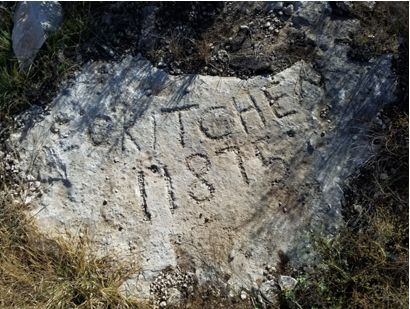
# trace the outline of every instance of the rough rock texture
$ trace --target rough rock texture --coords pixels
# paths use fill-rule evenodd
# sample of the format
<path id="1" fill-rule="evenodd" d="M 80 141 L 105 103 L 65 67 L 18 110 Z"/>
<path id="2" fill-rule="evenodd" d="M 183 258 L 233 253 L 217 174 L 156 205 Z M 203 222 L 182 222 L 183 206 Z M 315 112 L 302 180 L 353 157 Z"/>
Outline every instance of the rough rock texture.
<path id="1" fill-rule="evenodd" d="M 296 12 L 295 18 L 309 20 L 299 24 L 317 45 L 317 60 L 315 65 L 302 61 L 273 76 L 260 76 L 245 80 L 234 78 L 193 75 L 185 76 L 172 76 L 154 67 L 142 57 L 127 57 L 116 63 L 91 63 L 78 73 L 73 82 L 56 97 L 48 112 L 37 117 L 28 114 L 25 128 L 13 135 L 9 142 L 19 152 L 21 165 L 29 175 L 42 183 L 42 194 L 33 201 L 31 211 L 41 229 L 49 235 L 81 235 L 87 231 L 99 255 L 114 254 L 120 260 L 139 263 L 141 271 L 124 284 L 124 291 L 144 298 L 150 294 L 150 285 L 163 270 L 194 272 L 200 282 L 210 281 L 219 284 L 227 284 L 234 290 L 257 288 L 268 291 L 272 278 L 265 278 L 264 266 L 278 262 L 278 252 L 282 251 L 296 264 L 309 261 L 309 232 L 320 230 L 331 232 L 341 222 L 340 203 L 343 181 L 369 154 L 363 142 L 366 129 L 381 107 L 393 100 L 394 79 L 390 69 L 391 56 L 387 55 L 366 63 L 353 63 L 346 56 L 348 48 L 342 40 L 359 25 L 353 20 L 332 19 L 326 15 L 327 8 L 306 4 Z M 311 15 L 302 12 L 309 9 Z"/>
<path id="2" fill-rule="evenodd" d="M 62 20 L 62 10 L 61 5 L 57 2 L 49 2 L 41 1 L 37 2 L 26 1 L 17 3 L 14 19 L 14 24 L 12 36 L 13 48 L 15 54 L 22 68 L 26 68 L 31 64 L 39 50 L 45 41 L 47 34 L 56 31 Z"/>

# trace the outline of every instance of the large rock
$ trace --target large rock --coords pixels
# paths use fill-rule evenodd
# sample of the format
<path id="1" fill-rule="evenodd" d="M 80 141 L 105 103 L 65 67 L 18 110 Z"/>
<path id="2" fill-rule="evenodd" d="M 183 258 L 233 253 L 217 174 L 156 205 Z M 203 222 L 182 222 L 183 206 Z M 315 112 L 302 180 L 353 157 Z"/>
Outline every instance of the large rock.
<path id="1" fill-rule="evenodd" d="M 62 6 L 57 2 L 52 2 L 40 1 L 36 2 L 32 1 L 23 1 L 17 3 L 16 10 L 14 16 L 14 25 L 12 33 L 13 50 L 19 62 L 21 68 L 26 69 L 33 61 L 38 51 L 46 40 L 47 35 L 57 30 L 62 21 Z"/>
<path id="2" fill-rule="evenodd" d="M 353 63 L 346 56 L 348 47 L 316 34 L 315 42 L 323 41 L 327 48 L 319 49 L 316 66 L 301 60 L 273 77 L 256 77 L 246 80 L 195 75 L 172 76 L 154 67 L 142 57 L 127 57 L 119 62 L 88 64 L 56 98 L 47 112 L 37 119 L 27 115 L 29 125 L 13 135 L 8 142 L 20 155 L 21 168 L 44 185 L 42 195 L 33 200 L 31 212 L 42 231 L 51 236 L 80 236 L 86 230 L 98 255 L 111 254 L 126 262 L 138 262 L 141 271 L 124 284 L 125 292 L 141 296 L 149 296 L 149 285 L 162 270 L 194 271 L 200 282 L 223 281 L 238 292 L 241 287 L 249 289 L 262 284 L 264 265 L 279 262 L 278 252 L 284 252 L 294 264 L 308 262 L 310 257 L 309 232 L 320 230 L 331 233 L 341 221 L 340 204 L 343 182 L 350 173 L 368 157 L 368 151 L 363 142 L 367 128 L 380 108 L 393 100 L 394 79 L 390 69 L 391 56 L 384 56 L 367 63 Z M 326 21 L 325 34 L 339 36 L 340 21 L 323 16 Z"/>

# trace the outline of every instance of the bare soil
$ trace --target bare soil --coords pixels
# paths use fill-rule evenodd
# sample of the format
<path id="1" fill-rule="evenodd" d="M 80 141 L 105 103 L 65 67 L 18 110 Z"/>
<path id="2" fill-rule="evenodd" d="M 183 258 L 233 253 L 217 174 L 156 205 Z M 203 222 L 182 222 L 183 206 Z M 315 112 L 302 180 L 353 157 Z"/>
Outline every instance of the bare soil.
<path id="1" fill-rule="evenodd" d="M 257 2 L 247 3 L 215 2 L 159 2 L 146 5 L 138 3 L 110 3 L 96 6 L 97 14 L 93 14 L 92 27 L 93 36 L 84 46 L 82 54 L 85 60 L 114 59 L 126 53 L 136 54 L 141 53 L 153 63 L 172 74 L 180 74 L 184 73 L 225 76 L 235 76 L 243 78 L 264 74 L 277 73 L 300 59 L 307 59 L 313 50 L 313 44 L 304 37 L 303 33 L 289 25 L 289 16 L 270 9 L 269 4 Z"/>

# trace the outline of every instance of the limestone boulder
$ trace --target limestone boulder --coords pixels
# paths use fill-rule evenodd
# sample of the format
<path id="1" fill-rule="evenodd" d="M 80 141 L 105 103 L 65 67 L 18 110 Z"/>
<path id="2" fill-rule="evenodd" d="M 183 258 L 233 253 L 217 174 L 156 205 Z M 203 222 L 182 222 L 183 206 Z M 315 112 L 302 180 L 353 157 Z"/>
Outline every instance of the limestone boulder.
<path id="1" fill-rule="evenodd" d="M 385 55 L 367 63 L 354 63 L 347 58 L 348 47 L 328 37 L 344 36 L 347 28 L 354 32 L 358 25 L 351 21 L 333 20 L 323 15 L 324 25 L 318 34 L 306 29 L 318 45 L 316 63 L 300 61 L 274 76 L 258 76 L 245 80 L 232 77 L 216 77 L 196 75 L 172 76 L 153 66 L 141 56 L 128 56 L 117 62 L 92 62 L 85 66 L 54 100 L 47 110 L 35 118 L 33 111 L 25 115 L 25 126 L 11 136 L 7 144 L 19 154 L 20 168 L 32 179 L 41 183 L 41 193 L 32 201 L 30 212 L 41 230 L 50 237 L 70 235 L 77 238 L 87 232 L 97 255 L 114 255 L 121 262 L 138 264 L 141 271 L 124 283 L 124 292 L 148 298 L 151 283 L 166 271 L 193 272 L 199 282 L 221 282 L 236 291 L 264 285 L 264 265 L 279 262 L 279 252 L 285 253 L 293 264 L 309 263 L 312 254 L 309 243 L 310 233 L 319 231 L 330 233 L 342 222 L 341 209 L 342 189 L 346 178 L 370 156 L 365 141 L 366 131 L 379 110 L 394 99 L 394 76 L 390 68 L 393 56 Z"/>

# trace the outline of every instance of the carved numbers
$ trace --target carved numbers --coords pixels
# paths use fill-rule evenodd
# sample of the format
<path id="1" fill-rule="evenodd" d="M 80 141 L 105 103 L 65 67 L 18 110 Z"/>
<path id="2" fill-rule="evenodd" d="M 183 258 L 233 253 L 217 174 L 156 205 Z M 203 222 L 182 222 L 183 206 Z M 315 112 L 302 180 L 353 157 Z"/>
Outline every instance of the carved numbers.
<path id="1" fill-rule="evenodd" d="M 246 172 L 243 161 L 241 152 L 238 146 L 230 146 L 217 150 L 216 153 L 217 155 L 220 154 L 228 152 L 232 152 L 235 154 L 237 163 L 242 177 L 245 183 L 249 185 L 249 179 Z"/>
<path id="2" fill-rule="evenodd" d="M 205 179 L 204 177 L 207 173 L 211 167 L 211 163 L 208 157 L 205 154 L 198 153 L 190 155 L 186 159 L 186 164 L 188 168 L 196 178 L 193 183 L 191 183 L 188 193 L 190 196 L 192 198 L 198 202 L 209 200 L 213 197 L 215 190 L 214 186 Z"/>

